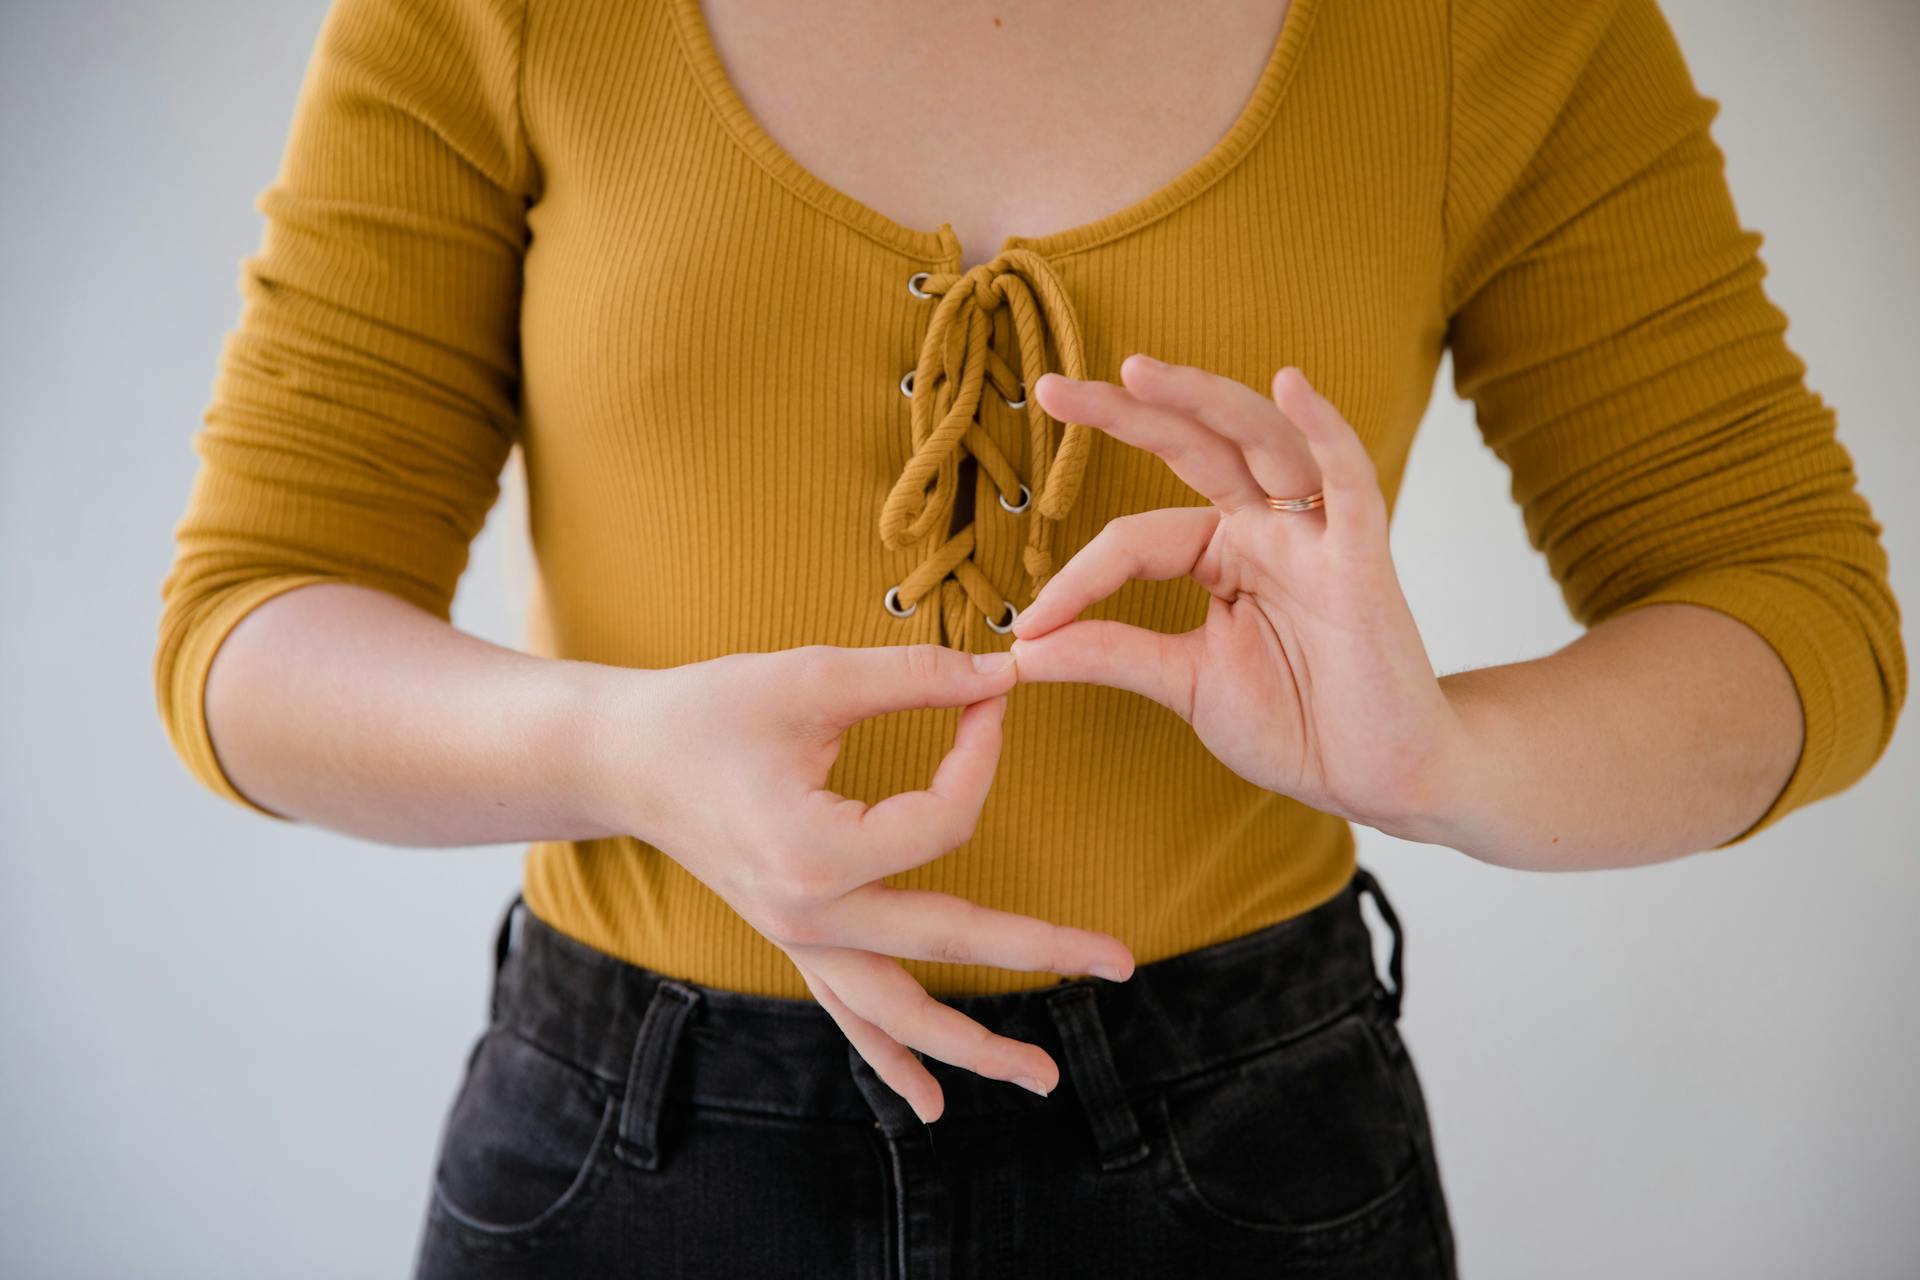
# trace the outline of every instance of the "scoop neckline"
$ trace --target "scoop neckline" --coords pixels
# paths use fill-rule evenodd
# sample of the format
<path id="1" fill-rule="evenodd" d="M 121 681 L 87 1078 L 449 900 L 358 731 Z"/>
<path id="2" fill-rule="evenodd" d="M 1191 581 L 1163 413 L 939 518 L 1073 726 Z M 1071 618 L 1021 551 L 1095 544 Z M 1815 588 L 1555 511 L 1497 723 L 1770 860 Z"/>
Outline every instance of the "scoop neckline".
<path id="1" fill-rule="evenodd" d="M 798 161 L 765 130 L 742 99 L 720 59 L 699 0 L 669 0 L 681 51 L 713 110 L 738 144 L 772 176 L 815 208 L 911 258 L 959 263 L 965 252 L 957 234 L 945 219 L 932 231 L 907 226 L 826 181 Z M 1088 249 L 1132 232 L 1180 208 L 1233 169 L 1270 125 L 1300 60 L 1320 0 L 1291 0 L 1256 86 L 1231 126 L 1201 157 L 1162 186 L 1130 204 L 1089 221 L 1041 235 L 1009 235 L 991 257 L 1018 247 L 1056 258 Z"/>

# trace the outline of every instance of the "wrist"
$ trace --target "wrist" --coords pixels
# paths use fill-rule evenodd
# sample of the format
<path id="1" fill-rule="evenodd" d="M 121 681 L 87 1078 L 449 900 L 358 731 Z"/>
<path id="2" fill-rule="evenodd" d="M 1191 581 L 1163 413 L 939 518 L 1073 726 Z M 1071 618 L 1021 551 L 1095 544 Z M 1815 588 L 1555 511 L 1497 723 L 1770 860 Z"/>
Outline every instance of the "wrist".
<path id="1" fill-rule="evenodd" d="M 1414 784 L 1410 786 L 1407 806 L 1384 822 L 1369 824 L 1389 835 L 1413 842 L 1441 845 L 1468 853 L 1486 837 L 1485 824 L 1496 808 L 1497 779 L 1500 772 L 1496 708 L 1474 692 L 1470 682 L 1449 675 L 1438 681 L 1448 710 L 1438 742 Z"/>
<path id="2" fill-rule="evenodd" d="M 644 839 L 654 820 L 644 783 L 655 771 L 637 756 L 658 736 L 642 730 L 651 722 L 642 705 L 654 692 L 659 672 L 576 660 L 556 660 L 546 757 L 557 769 L 556 785 L 583 839 L 634 834 Z"/>

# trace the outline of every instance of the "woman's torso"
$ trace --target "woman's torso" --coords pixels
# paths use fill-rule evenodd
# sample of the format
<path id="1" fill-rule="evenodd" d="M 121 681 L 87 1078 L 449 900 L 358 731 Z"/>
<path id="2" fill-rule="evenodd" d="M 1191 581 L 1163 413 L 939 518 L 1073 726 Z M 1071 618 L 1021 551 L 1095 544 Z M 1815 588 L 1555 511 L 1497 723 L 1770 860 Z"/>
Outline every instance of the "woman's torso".
<path id="1" fill-rule="evenodd" d="M 882 604 L 940 540 L 886 547 L 879 516 L 917 445 L 902 376 L 920 362 L 940 300 L 910 294 L 914 273 L 981 271 L 999 247 L 1032 253 L 1004 269 L 1051 279 L 1043 363 L 1061 369 L 1061 342 L 1078 340 L 1087 377 L 1111 378 L 1132 350 L 1198 364 L 1261 389 L 1282 364 L 1300 364 L 1372 448 L 1390 504 L 1441 356 L 1447 39 L 1443 5 L 1382 6 L 1291 0 L 1207 15 L 1134 3 L 1088 32 L 1076 7 L 1014 16 L 866 4 L 780 8 L 767 0 L 545 0 L 528 11 L 521 107 L 542 180 L 530 217 L 521 330 L 530 526 L 541 579 L 532 634 L 543 651 L 584 660 L 653 668 L 812 643 L 1005 648 L 975 597 L 982 587 L 1025 605 L 1032 515 L 1002 511 L 989 478 L 972 467 L 975 585 L 963 592 L 951 574 L 905 619 Z M 1099 686 L 1033 685 L 1013 691 L 996 785 L 967 845 L 890 881 L 1118 935 L 1142 962 L 1244 933 L 1327 900 L 1352 873 L 1353 838 L 1346 822 L 1248 784 L 1216 762 L 1176 715 L 1133 694 Z M 535 843 L 526 862 L 528 905 L 556 927 L 627 960 L 720 987 L 805 998 L 806 989 L 783 955 L 657 848 L 626 839 Z M 925 785 L 951 741 L 957 708 L 884 715 L 849 729 L 827 785 L 868 802 Z M 1076 496 L 1051 534 L 1057 564 L 1118 514 L 1203 501 L 1158 459 L 1092 432 Z M 1200 625 L 1208 599 L 1191 581 L 1134 582 L 1086 612 L 1168 632 Z M 1015 990 L 1053 982 L 1052 975 L 904 960 L 935 994 Z M 1028 416 L 990 393 L 980 396 L 980 427 L 1024 478 L 1036 476 Z M 1009 305 L 990 312 L 991 345 L 1029 378 Z"/>

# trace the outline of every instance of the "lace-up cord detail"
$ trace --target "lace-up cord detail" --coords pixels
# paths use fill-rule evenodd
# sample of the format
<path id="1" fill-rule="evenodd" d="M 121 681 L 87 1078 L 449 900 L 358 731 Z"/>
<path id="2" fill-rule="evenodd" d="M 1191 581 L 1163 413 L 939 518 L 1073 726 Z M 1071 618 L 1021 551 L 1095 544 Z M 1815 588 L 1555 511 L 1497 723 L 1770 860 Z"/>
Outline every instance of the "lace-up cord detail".
<path id="1" fill-rule="evenodd" d="M 977 419 L 981 398 L 987 382 L 1012 406 L 1023 400 L 1029 426 L 1027 452 L 1032 501 L 1029 537 L 1021 558 L 1033 598 L 1055 569 L 1054 530 L 1078 496 L 1092 431 L 1084 424 L 1064 423 L 1056 453 L 1053 422 L 1029 390 L 1047 367 L 1047 342 L 1050 335 L 1065 377 L 1086 376 L 1079 328 L 1069 294 L 1049 262 L 1029 249 L 1011 248 L 965 272 L 925 272 L 915 276 L 920 290 L 938 298 L 910 385 L 913 454 L 889 494 L 880 515 L 880 537 L 889 551 L 914 544 L 951 525 L 962 450 L 974 456 L 1009 508 L 1023 502 L 1022 477 Z M 1012 596 L 995 588 L 972 558 L 977 519 L 938 542 L 896 588 L 901 605 L 912 606 L 940 585 L 942 616 L 948 639 L 964 637 L 969 605 L 986 618 L 1001 621 Z M 992 345 L 994 315 L 1003 306 L 1011 317 L 1019 351 L 1018 374 Z"/>

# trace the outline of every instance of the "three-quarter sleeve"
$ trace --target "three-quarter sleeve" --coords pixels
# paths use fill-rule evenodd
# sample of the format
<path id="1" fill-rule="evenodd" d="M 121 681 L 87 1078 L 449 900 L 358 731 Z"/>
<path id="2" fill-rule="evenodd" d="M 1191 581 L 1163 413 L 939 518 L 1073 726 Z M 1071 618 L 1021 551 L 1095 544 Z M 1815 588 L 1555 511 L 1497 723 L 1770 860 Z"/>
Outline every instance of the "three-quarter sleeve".
<path id="1" fill-rule="evenodd" d="M 254 203 L 267 220 L 258 250 L 241 263 L 239 322 L 225 337 L 208 405 L 191 443 L 200 461 L 163 585 L 154 674 L 159 713 L 172 745 L 195 777 L 220 796 L 274 818 L 235 788 L 216 757 L 205 718 L 204 689 L 218 645 L 247 612 L 282 592 L 317 581 L 355 582 L 392 593 L 446 619 L 473 540 L 499 494 L 499 477 L 518 431 L 518 322 L 527 209 L 536 179 L 519 102 L 522 17 L 519 0 L 333 0 L 312 50 L 277 176 Z"/>
<path id="2" fill-rule="evenodd" d="M 1805 365 L 1785 343 L 1786 317 L 1764 294 L 1760 234 L 1741 228 L 1710 127 L 1720 103 L 1699 93 L 1656 0 L 1592 0 L 1555 6 L 1454 0 L 1445 295 L 1456 393 L 1473 402 L 1482 439 L 1510 469 L 1512 495 L 1573 616 L 1587 626 L 1632 608 L 1673 601 L 1709 607 L 1744 622 L 1766 639 L 1789 671 L 1805 717 L 1802 750 L 1791 776 L 1759 819 L 1717 848 L 1741 843 L 1800 807 L 1852 785 L 1881 757 L 1905 698 L 1907 671 L 1886 553 L 1829 405 L 1805 383 Z"/>

